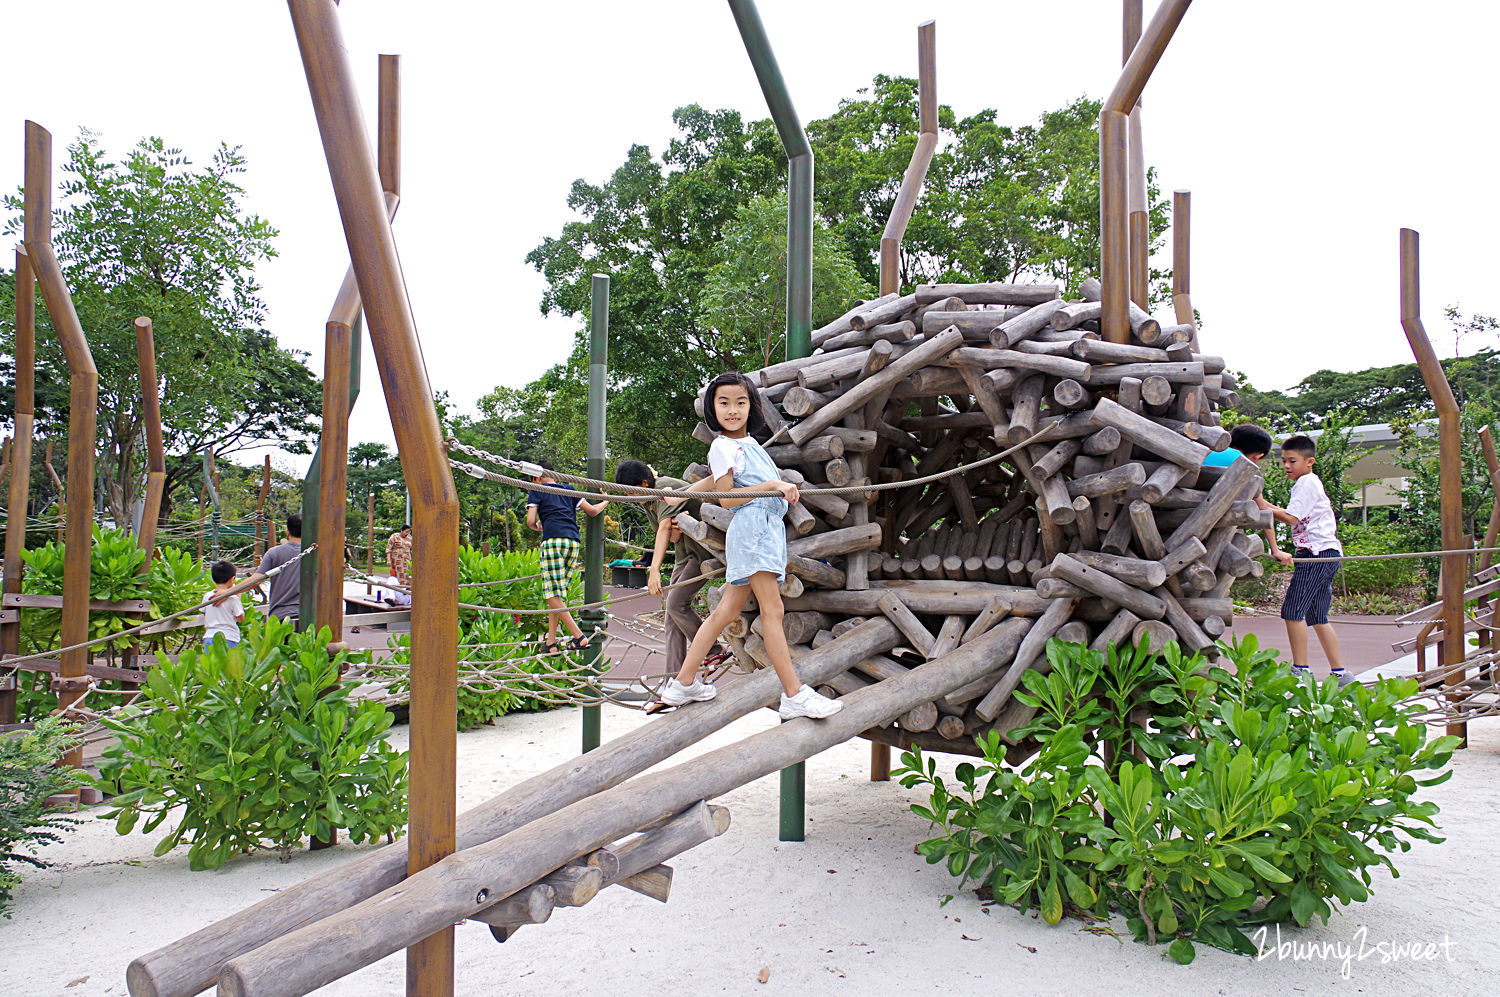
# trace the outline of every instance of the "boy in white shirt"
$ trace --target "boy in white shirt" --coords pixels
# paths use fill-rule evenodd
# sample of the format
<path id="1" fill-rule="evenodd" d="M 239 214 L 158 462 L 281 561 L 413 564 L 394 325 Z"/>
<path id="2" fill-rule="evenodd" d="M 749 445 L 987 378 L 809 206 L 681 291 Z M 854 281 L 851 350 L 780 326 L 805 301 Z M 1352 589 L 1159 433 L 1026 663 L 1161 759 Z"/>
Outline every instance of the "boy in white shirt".
<path id="1" fill-rule="evenodd" d="M 218 635 L 228 647 L 232 648 L 238 645 L 240 637 L 239 621 L 244 619 L 243 602 L 239 595 L 217 599 L 204 608 L 204 644 L 206 649 Z M 216 586 L 206 594 L 205 599 L 210 599 L 233 588 L 236 574 L 235 566 L 227 560 L 218 560 L 211 567 L 211 576 Z"/>
<path id="2" fill-rule="evenodd" d="M 1322 482 L 1313 471 L 1317 447 L 1308 436 L 1299 435 L 1288 438 L 1281 446 L 1281 465 L 1293 484 L 1286 510 L 1263 502 L 1262 507 L 1270 509 L 1276 521 L 1290 525 L 1296 558 L 1331 559 L 1324 561 L 1298 561 L 1281 610 L 1293 656 L 1293 674 L 1308 675 L 1308 626 L 1313 627 L 1329 663 L 1331 672 L 1341 688 L 1353 681 L 1343 668 L 1337 635 L 1326 617 L 1332 599 L 1332 584 L 1340 565 L 1343 552 L 1336 534 L 1336 519 Z M 1291 564 L 1294 556 L 1273 548 L 1273 555 L 1281 564 Z"/>

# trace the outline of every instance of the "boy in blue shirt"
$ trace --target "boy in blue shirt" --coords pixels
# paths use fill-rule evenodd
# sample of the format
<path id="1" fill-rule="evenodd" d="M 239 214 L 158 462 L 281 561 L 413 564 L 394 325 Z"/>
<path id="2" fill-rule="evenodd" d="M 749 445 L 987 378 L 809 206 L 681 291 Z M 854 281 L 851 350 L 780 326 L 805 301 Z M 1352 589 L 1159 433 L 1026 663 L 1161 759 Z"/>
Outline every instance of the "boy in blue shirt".
<path id="1" fill-rule="evenodd" d="M 581 506 L 590 517 L 597 516 L 607 508 L 607 502 L 592 503 L 584 499 L 534 490 L 528 494 L 526 522 L 529 528 L 542 531 L 541 559 L 544 598 L 548 609 L 548 629 L 544 649 L 547 654 L 558 654 L 557 631 L 560 622 L 572 636 L 567 645 L 569 650 L 584 650 L 590 644 L 564 605 L 570 576 L 577 569 L 580 537 L 575 511 Z M 537 461 L 543 473 L 532 478 L 534 483 L 572 490 L 571 486 L 559 483 L 548 473 L 554 469 L 550 461 Z"/>

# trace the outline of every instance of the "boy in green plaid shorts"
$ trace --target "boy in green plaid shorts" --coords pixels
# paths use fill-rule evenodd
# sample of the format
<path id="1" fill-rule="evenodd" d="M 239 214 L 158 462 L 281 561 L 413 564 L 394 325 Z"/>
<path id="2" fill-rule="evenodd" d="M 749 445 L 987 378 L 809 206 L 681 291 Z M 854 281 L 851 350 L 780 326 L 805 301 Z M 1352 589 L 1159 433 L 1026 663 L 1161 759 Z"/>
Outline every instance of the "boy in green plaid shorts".
<path id="1" fill-rule="evenodd" d="M 589 641 L 565 607 L 567 589 L 571 574 L 577 570 L 580 539 L 575 510 L 581 506 L 589 516 L 597 516 L 607 508 L 607 502 L 592 503 L 580 498 L 540 491 L 529 492 L 527 507 L 527 526 L 542 532 L 541 565 L 543 576 L 543 592 L 548 610 L 548 628 L 544 651 L 548 654 L 558 653 L 557 631 L 560 622 L 572 636 L 567 645 L 569 650 L 581 650 L 589 647 Z M 533 478 L 533 482 L 572 491 L 571 486 L 557 483 L 548 472 L 554 469 L 549 461 L 537 461 L 544 473 Z"/>

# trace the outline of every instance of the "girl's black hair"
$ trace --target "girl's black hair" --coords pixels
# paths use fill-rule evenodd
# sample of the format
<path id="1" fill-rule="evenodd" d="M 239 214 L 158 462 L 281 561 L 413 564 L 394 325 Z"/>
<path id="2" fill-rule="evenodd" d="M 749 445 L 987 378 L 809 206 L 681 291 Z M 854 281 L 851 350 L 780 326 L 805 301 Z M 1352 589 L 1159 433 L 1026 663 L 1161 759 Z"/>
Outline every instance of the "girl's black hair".
<path id="1" fill-rule="evenodd" d="M 745 388 L 749 398 L 749 413 L 746 427 L 747 433 L 753 434 L 764 428 L 765 422 L 758 389 L 748 377 L 738 372 L 725 372 L 711 381 L 705 390 L 703 397 L 704 420 L 710 429 L 717 433 L 722 433 L 723 429 L 714 415 L 714 400 L 717 389 L 724 386 L 737 385 Z"/>

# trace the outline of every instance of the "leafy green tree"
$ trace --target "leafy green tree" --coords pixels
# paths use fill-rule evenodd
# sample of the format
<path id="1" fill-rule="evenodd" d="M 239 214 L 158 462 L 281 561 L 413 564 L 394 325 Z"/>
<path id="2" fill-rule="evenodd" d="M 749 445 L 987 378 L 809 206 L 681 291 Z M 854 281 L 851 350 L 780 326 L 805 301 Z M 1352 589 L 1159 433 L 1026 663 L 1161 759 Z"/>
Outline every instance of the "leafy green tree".
<path id="1" fill-rule="evenodd" d="M 672 115 L 679 132 L 658 160 L 645 146 L 631 146 L 625 161 L 603 185 L 576 180 L 567 204 L 580 215 L 526 257 L 549 282 L 540 308 L 581 319 L 574 354 L 526 389 L 547 402 L 533 413 L 557 459 L 577 467 L 582 458 L 587 311 L 593 272 L 612 274 L 610 452 L 645 459 L 673 471 L 702 451 L 684 442 L 694 421 L 690 403 L 703 382 L 723 369 L 760 367 L 776 356 L 782 327 L 784 217 L 776 214 L 785 185 L 786 158 L 769 120 L 746 123 L 738 112 L 688 105 Z M 1020 129 L 1000 127 L 992 110 L 959 120 L 948 106 L 940 108 L 940 146 L 903 244 L 901 285 L 937 280 L 1052 279 L 1075 285 L 1098 268 L 1097 101 L 1079 100 Z M 815 204 L 826 233 L 815 234 L 814 323 L 830 320 L 878 281 L 878 243 L 919 135 L 915 80 L 877 76 L 872 86 L 807 128 L 816 159 Z M 1167 224 L 1165 203 L 1152 187 L 1152 239 L 1159 239 Z"/>
<path id="2" fill-rule="evenodd" d="M 1398 524 L 1411 551 L 1442 550 L 1439 445 L 1433 413 L 1429 410 L 1395 420 L 1392 424 L 1398 435 L 1398 463 L 1407 473 L 1400 490 L 1402 504 Z M 1461 466 L 1463 534 L 1482 539 L 1495 497 L 1480 443 L 1480 431 L 1488 425 L 1492 433 L 1500 433 L 1496 411 L 1484 405 L 1469 405 L 1461 410 Z M 1429 594 L 1435 596 L 1439 570 L 1439 558 L 1421 560 L 1427 572 Z"/>
<path id="3" fill-rule="evenodd" d="M 245 160 L 239 150 L 222 144 L 205 167 L 195 167 L 181 152 L 155 137 L 143 139 L 119 162 L 109 160 L 95 135 L 86 131 L 69 148 L 55 209 L 52 239 L 99 371 L 98 464 L 110 514 L 123 523 L 144 479 L 139 453 L 144 435 L 133 323 L 141 315 L 153 318 L 165 442 L 170 459 L 164 511 L 170 507 L 172 491 L 198 474 L 203 450 L 212 450 L 219 459 L 250 448 L 274 445 L 304 454 L 322 405 L 319 384 L 297 352 L 279 348 L 270 333 L 258 328 L 267 316 L 254 268 L 273 255 L 274 227 L 242 207 Z M 37 307 L 38 438 L 61 439 L 67 431 L 67 369 L 44 307 Z M 5 234 L 19 232 L 21 198 L 7 195 Z M 0 316 L 13 314 L 14 277 L 0 281 Z M 7 322 L 0 330 L 0 354 L 14 357 L 14 327 Z M 13 360 L 0 371 L 13 384 Z M 12 390 L 0 392 L 10 406 Z"/>

